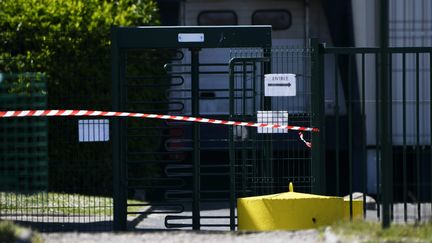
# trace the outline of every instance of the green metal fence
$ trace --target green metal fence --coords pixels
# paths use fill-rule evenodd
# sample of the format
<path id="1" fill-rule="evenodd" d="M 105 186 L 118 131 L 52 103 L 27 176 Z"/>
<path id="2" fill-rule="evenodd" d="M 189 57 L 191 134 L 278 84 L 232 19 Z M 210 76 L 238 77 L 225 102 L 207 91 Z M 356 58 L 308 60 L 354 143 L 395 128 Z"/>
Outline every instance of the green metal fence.
<path id="1" fill-rule="evenodd" d="M 41 190 L 29 193 L 22 193 L 18 190 L 4 191 L 1 195 L 0 217 L 35 227 L 42 231 L 78 231 L 111 230 L 115 224 L 125 223 L 129 229 L 203 228 L 236 229 L 235 199 L 239 197 L 288 191 L 288 182 L 293 182 L 299 191 L 310 192 L 316 183 L 311 156 L 311 151 L 299 138 L 296 132 L 283 132 L 267 133 L 253 129 L 241 129 L 201 124 L 197 133 L 192 123 L 134 119 L 91 119 L 68 117 L 54 117 L 45 120 L 49 135 L 46 142 L 49 156 L 47 186 Z M 231 69 L 228 63 L 199 62 L 196 69 L 191 68 L 192 60 L 186 56 L 190 50 L 180 49 L 160 49 L 128 50 L 123 53 L 121 73 L 123 82 L 117 93 L 122 110 L 179 115 L 188 115 L 192 110 L 192 103 L 200 101 L 200 106 L 220 104 L 227 111 L 214 115 L 202 115 L 211 118 L 257 121 L 273 109 L 278 111 L 263 122 L 278 122 L 285 119 L 292 125 L 312 126 L 316 116 L 313 112 L 312 74 L 312 49 L 284 47 L 270 50 L 257 49 L 241 49 L 223 50 L 233 58 Z M 101 109 L 108 110 L 106 101 L 109 97 L 105 87 L 87 89 L 86 83 L 92 83 L 92 78 L 77 73 L 77 77 L 66 77 L 72 81 L 61 87 L 51 84 L 47 87 L 50 101 L 49 108 Z M 271 72 L 292 73 L 297 76 L 297 97 L 264 97 L 264 75 Z M 119 176 L 113 186 L 122 197 L 120 201 L 125 222 L 114 221 L 112 190 L 112 174 Z M 112 169 L 111 150 L 114 142 L 122 149 L 122 162 Z M 193 87 L 189 84 L 193 78 L 192 72 L 199 74 L 202 86 L 191 95 Z M 216 87 L 206 86 L 205 81 L 219 80 L 222 84 Z M 305 139 L 318 146 L 311 134 L 305 133 Z M 20 122 L 24 118 L 10 118 L 2 121 Z M 154 220 L 153 214 L 162 214 L 159 220 Z M 194 163 L 198 150 L 199 166 Z M 121 123 L 120 130 L 116 130 L 115 122 Z M 14 109 L 31 109 L 30 105 Z M 119 131 L 123 136 L 112 136 Z M 197 139 L 193 134 L 202 134 Z M 152 63 L 151 67 L 141 63 Z"/>
<path id="2" fill-rule="evenodd" d="M 312 99 L 315 95 L 312 91 L 312 49 L 300 47 L 276 47 L 268 50 L 237 49 L 232 51 L 232 58 L 230 62 L 230 119 L 243 121 L 288 124 L 298 126 L 310 127 L 314 118 L 312 106 Z M 312 151 L 299 138 L 299 132 L 275 129 L 245 128 L 230 127 L 230 141 L 229 146 L 230 156 L 231 204 L 230 202 L 231 229 L 235 229 L 235 200 L 240 197 L 261 195 L 284 192 L 288 191 L 289 182 L 293 182 L 298 191 L 310 193 L 317 182 L 312 172 Z M 266 92 L 265 74 L 295 74 L 296 92 L 290 96 L 283 94 L 274 95 Z M 312 138 L 312 134 L 306 132 L 305 138 L 311 141 L 314 147 L 316 142 Z M 278 84 L 280 88 L 284 88 L 283 84 Z"/>
<path id="3" fill-rule="evenodd" d="M 400 222 L 416 222 L 430 219 L 432 210 L 432 196 L 431 135 L 431 73 L 432 48 L 389 48 L 387 63 L 382 62 L 382 50 L 378 48 L 333 48 L 321 46 L 320 51 L 323 61 L 323 74 L 319 77 L 325 85 L 325 99 L 320 100 L 325 104 L 326 121 L 326 142 L 327 192 L 336 195 L 350 195 L 354 192 L 363 192 L 363 199 L 368 195 L 373 196 L 377 202 L 376 211 L 368 211 L 365 203 L 364 217 Z M 382 82 L 383 77 L 380 72 L 383 65 L 388 65 L 388 85 Z M 387 160 L 383 159 L 384 143 L 388 143 Z M 388 129 L 385 142 L 383 138 L 383 129 Z"/>
<path id="4" fill-rule="evenodd" d="M 30 192 L 44 190 L 48 187 L 48 131 L 47 120 L 43 118 L 22 118 L 24 119 L 0 120 L 0 190 L 4 192 L 9 191 Z M 38 73 L 30 73 L 12 74 L 0 73 L 0 110 L 17 110 L 25 108 L 38 109 L 46 107 L 46 84 L 45 75 Z"/>
<path id="5" fill-rule="evenodd" d="M 210 118 L 257 122 L 266 116 L 267 121 L 319 128 L 320 133 L 304 134 L 305 139 L 312 142 L 312 149 L 305 146 L 296 132 L 264 132 L 257 129 L 209 125 L 194 126 L 190 123 L 135 119 L 15 118 L 1 120 L 1 167 L 0 218 L 18 221 L 46 231 L 87 230 L 112 230 L 114 225 L 125 225 L 132 229 L 201 228 L 236 229 L 236 201 L 238 197 L 285 192 L 292 181 L 299 191 L 344 196 L 358 191 L 373 196 L 378 203 L 375 211 L 365 206 L 364 216 L 370 219 L 383 219 L 383 203 L 388 200 L 388 215 L 395 221 L 407 222 L 427 220 L 432 213 L 431 98 L 432 48 L 388 48 L 389 86 L 384 88 L 380 80 L 380 48 L 328 48 L 313 40 L 309 47 L 251 48 L 225 49 L 232 62 L 199 61 L 194 50 L 171 48 L 128 49 L 121 53 L 118 72 L 121 81 L 113 94 L 118 109 L 131 111 L 180 115 L 198 114 Z M 44 108 L 48 91 L 49 108 L 99 109 L 110 110 L 110 84 L 89 88 L 95 77 L 78 73 L 64 79 L 73 81 L 60 86 L 50 83 L 43 85 L 44 75 L 25 73 L 2 76 L 1 88 L 2 110 Z M 264 96 L 265 75 L 270 73 L 296 74 L 297 95 L 288 97 Z M 390 167 L 382 167 L 382 127 L 389 129 L 390 153 Z M 391 172 L 390 191 L 383 187 L 383 169 Z M 223 112 L 212 115 L 203 111 L 216 103 Z M 116 202 L 119 210 L 114 217 L 113 206 Z M 382 115 L 387 114 L 389 121 L 383 124 Z M 207 85 L 218 80 L 220 87 Z M 194 86 L 192 80 L 202 82 L 199 87 Z M 391 98 L 381 99 L 384 91 Z M 161 214 L 157 222 L 152 214 Z M 118 159 L 123 163 L 113 163 L 112 158 Z M 384 192 L 390 193 L 384 201 Z"/>
<path id="6" fill-rule="evenodd" d="M 311 59 L 311 49 L 292 47 L 279 47 L 267 52 L 240 50 L 235 50 L 232 56 L 240 56 L 231 59 L 231 85 L 230 89 L 231 95 L 231 119 L 254 122 L 261 119 L 268 119 L 267 122 L 280 123 L 287 123 L 300 126 L 308 127 L 312 126 Z M 293 182 L 300 191 L 308 192 L 312 190 L 313 181 L 311 177 L 311 149 L 307 148 L 299 138 L 298 132 L 282 130 L 244 129 L 233 127 L 231 129 L 233 151 L 239 151 L 234 153 L 234 161 L 239 164 L 237 180 L 239 195 L 261 195 L 266 193 L 285 192 L 289 182 Z M 264 75 L 270 72 L 274 74 L 286 74 L 290 73 L 296 75 L 296 96 L 264 96 Z M 307 140 L 311 140 L 311 134 L 303 134 Z"/>
<path id="7" fill-rule="evenodd" d="M 59 118 L 20 117 L 0 119 L 1 146 L 0 159 L 0 219 L 16 221 L 21 224 L 30 226 L 40 231 L 104 231 L 112 229 L 112 173 L 109 131 L 109 119 Z M 49 76 L 38 73 L 16 72 L 6 71 L 0 75 L 0 110 L 52 109 L 64 108 L 99 109 L 107 110 L 106 98 L 110 96 L 109 86 L 100 87 L 95 85 L 102 80 L 91 72 L 83 74 L 78 66 L 95 62 L 109 64 L 109 59 L 98 58 L 93 60 L 80 60 L 79 65 L 72 60 L 57 60 L 63 71 L 67 70 L 68 75 L 55 74 Z M 13 60 L 2 60 L 2 65 L 6 65 Z"/>

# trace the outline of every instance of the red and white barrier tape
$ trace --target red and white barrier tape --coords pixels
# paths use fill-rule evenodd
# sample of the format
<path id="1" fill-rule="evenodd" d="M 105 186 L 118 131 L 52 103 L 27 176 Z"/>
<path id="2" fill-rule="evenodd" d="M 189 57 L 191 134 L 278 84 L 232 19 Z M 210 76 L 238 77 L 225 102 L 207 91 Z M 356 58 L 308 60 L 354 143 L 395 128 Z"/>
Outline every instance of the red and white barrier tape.
<path id="1" fill-rule="evenodd" d="M 305 140 L 302 132 L 299 132 L 299 136 L 302 141 L 304 142 L 307 147 L 312 148 L 312 143 L 310 142 L 308 142 Z"/>
<path id="2" fill-rule="evenodd" d="M 273 124 L 260 123 L 246 122 L 234 121 L 220 120 L 196 117 L 151 114 L 142 113 L 124 112 L 104 111 L 82 110 L 22 110 L 20 111 L 0 111 L 0 118 L 17 117 L 27 117 L 60 116 L 83 116 L 118 117 L 124 117 L 147 118 L 171 120 L 195 122 L 226 125 L 271 128 L 284 129 L 300 131 L 320 132 L 318 128 L 285 125 Z M 301 140 L 309 147 L 311 147 L 311 143 L 304 140 L 302 133 L 299 133 Z"/>
<path id="3" fill-rule="evenodd" d="M 274 124 L 258 123 L 246 122 L 232 121 L 211 119 L 205 118 L 182 116 L 151 114 L 141 113 L 123 112 L 103 111 L 81 110 L 23 110 L 21 111 L 0 111 L 0 118 L 15 117 L 23 117 L 58 116 L 90 116 L 113 117 L 124 117 L 147 118 L 161 119 L 183 121 L 217 124 L 240 126 L 258 127 L 269 128 L 286 129 L 291 130 L 302 131 L 319 132 L 319 129 L 315 128 L 296 126 Z"/>

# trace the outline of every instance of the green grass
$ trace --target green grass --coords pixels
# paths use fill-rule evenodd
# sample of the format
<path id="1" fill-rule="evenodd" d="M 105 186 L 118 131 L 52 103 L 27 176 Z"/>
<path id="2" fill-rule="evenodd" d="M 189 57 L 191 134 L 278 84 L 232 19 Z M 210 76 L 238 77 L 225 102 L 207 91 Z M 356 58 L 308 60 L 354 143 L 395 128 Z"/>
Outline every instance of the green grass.
<path id="1" fill-rule="evenodd" d="M 11 223 L 12 222 L 0 221 L 0 242 L 14 242 L 18 233 L 18 227 Z"/>
<path id="2" fill-rule="evenodd" d="M 50 193 L 43 192 L 32 194 L 24 194 L 0 192 L 0 212 L 3 214 L 32 214 L 75 215 L 102 215 L 109 216 L 113 214 L 113 199 L 108 197 L 93 196 L 74 194 L 58 193 L 48 192 Z M 128 211 L 139 211 L 142 207 L 135 206 L 128 208 Z M 144 203 L 136 200 L 128 200 L 128 204 L 139 203 Z"/>
<path id="3" fill-rule="evenodd" d="M 20 233 L 22 232 L 23 228 L 16 225 L 11 222 L 7 221 L 0 221 L 0 243 L 16 242 Z M 41 243 L 43 242 L 42 238 L 38 233 L 34 232 L 32 232 L 31 241 L 31 243 Z"/>
<path id="4" fill-rule="evenodd" d="M 360 221 L 355 221 L 353 222 L 339 222 L 331 227 L 336 234 L 347 238 L 348 242 L 350 238 L 362 239 L 360 242 L 432 242 L 432 224 L 428 223 L 416 225 L 408 224 L 392 224 L 390 228 L 386 229 L 382 229 L 381 224 L 376 222 Z"/>

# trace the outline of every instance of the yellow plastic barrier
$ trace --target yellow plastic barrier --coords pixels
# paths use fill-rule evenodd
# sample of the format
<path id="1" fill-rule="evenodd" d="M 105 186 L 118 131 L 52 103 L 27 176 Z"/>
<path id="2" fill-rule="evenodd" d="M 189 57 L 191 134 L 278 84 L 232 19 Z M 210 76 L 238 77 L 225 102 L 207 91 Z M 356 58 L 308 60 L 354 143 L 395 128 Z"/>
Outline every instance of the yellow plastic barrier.
<path id="1" fill-rule="evenodd" d="M 352 201 L 353 213 L 353 219 L 363 219 L 363 200 L 354 200 Z M 344 219 L 350 220 L 350 204 L 349 199 L 345 199 L 344 202 Z"/>
<path id="2" fill-rule="evenodd" d="M 239 230 L 269 231 L 270 230 L 293 230 L 313 228 L 328 225 L 340 220 L 344 217 L 344 200 L 339 197 L 321 196 L 317 195 L 294 192 L 292 184 L 290 182 L 290 192 L 270 195 L 244 198 L 239 198 L 237 202 L 238 216 L 238 226 Z"/>

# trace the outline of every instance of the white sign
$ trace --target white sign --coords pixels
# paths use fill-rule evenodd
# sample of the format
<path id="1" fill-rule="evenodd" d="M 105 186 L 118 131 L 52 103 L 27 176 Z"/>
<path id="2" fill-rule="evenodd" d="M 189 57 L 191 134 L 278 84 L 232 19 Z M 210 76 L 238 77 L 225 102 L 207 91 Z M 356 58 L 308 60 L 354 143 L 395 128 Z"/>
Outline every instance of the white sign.
<path id="1" fill-rule="evenodd" d="M 109 120 L 107 119 L 87 119 L 85 120 L 79 120 L 78 123 L 79 142 L 92 142 L 105 141 L 109 141 Z"/>
<path id="2" fill-rule="evenodd" d="M 296 78 L 295 74 L 291 74 L 287 73 L 289 74 L 265 74 L 265 78 L 264 80 L 265 84 L 265 88 L 264 92 L 265 96 L 296 96 Z"/>
<path id="3" fill-rule="evenodd" d="M 204 42 L 204 33 L 179 33 L 178 36 L 178 42 Z"/>
<path id="4" fill-rule="evenodd" d="M 258 111 L 257 116 L 257 123 L 275 124 L 284 125 L 288 125 L 288 112 L 286 111 Z M 266 128 L 258 127 L 257 130 L 258 133 L 288 133 L 288 130 L 286 129 L 270 128 Z"/>

